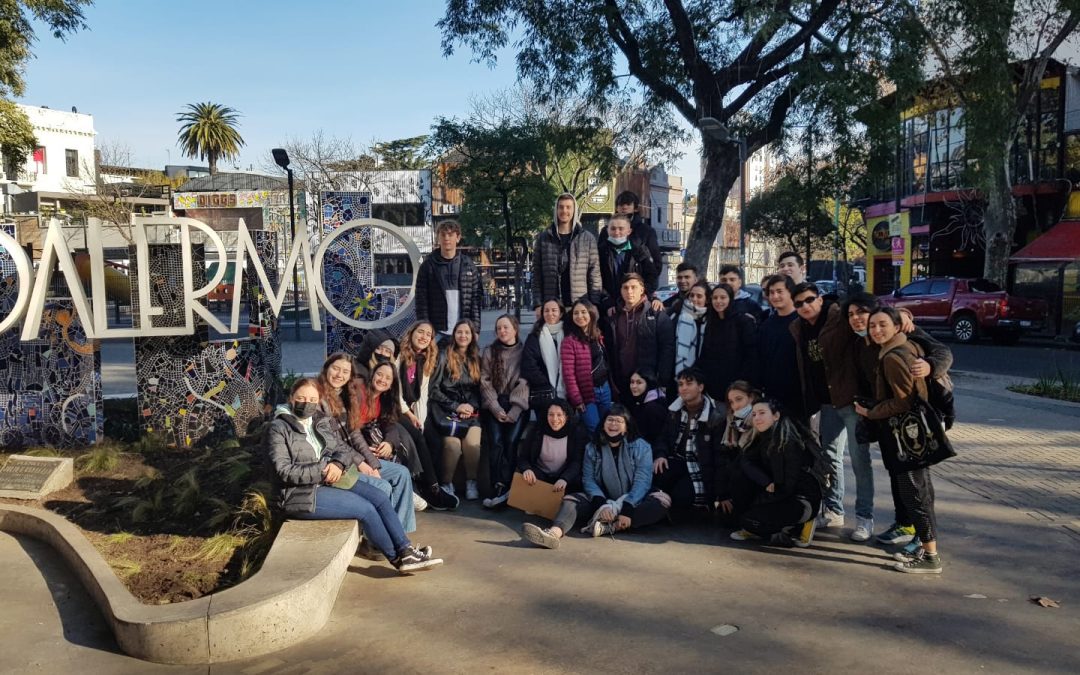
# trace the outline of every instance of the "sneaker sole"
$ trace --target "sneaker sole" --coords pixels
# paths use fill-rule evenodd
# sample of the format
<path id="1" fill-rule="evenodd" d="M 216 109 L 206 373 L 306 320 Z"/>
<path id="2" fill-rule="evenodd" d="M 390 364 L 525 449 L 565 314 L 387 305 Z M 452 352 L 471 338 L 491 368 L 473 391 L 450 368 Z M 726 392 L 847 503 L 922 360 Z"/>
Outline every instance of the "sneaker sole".
<path id="1" fill-rule="evenodd" d="M 870 540 L 870 534 L 863 535 L 859 535 L 857 532 L 853 532 L 850 536 L 850 540 L 861 543 L 866 542 Z"/>
<path id="2" fill-rule="evenodd" d="M 914 537 L 914 535 L 904 535 L 894 538 L 883 538 L 879 536 L 875 538 L 877 542 L 886 545 L 901 545 L 909 543 Z"/>
<path id="3" fill-rule="evenodd" d="M 532 543 L 540 547 L 553 550 L 558 549 L 560 540 L 557 538 L 544 534 L 541 528 L 531 524 L 525 524 L 522 531 L 525 538 Z"/>
<path id="4" fill-rule="evenodd" d="M 942 574 L 942 567 L 934 568 L 913 568 L 907 567 L 902 563 L 897 563 L 893 565 L 894 569 L 902 573 L 913 574 Z"/>
<path id="5" fill-rule="evenodd" d="M 425 571 L 441 565 L 445 562 L 441 559 L 430 559 L 422 562 L 404 565 L 396 569 L 400 574 L 409 574 L 414 572 Z"/>

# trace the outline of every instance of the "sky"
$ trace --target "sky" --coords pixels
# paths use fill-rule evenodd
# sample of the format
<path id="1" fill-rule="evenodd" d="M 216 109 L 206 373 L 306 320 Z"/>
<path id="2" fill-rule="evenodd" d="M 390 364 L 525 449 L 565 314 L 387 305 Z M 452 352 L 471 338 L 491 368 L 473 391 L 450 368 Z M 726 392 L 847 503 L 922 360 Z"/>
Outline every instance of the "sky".
<path id="1" fill-rule="evenodd" d="M 85 11 L 88 28 L 61 41 L 39 29 L 34 59 L 25 67 L 26 93 L 19 102 L 93 114 L 98 145 L 118 144 L 131 150 L 133 164 L 144 167 L 197 163 L 184 158 L 176 142 L 176 115 L 187 103 L 209 101 L 227 105 L 241 112 L 239 131 L 246 141 L 238 166 L 266 168 L 270 149 L 293 137 L 303 138 L 320 129 L 330 136 L 350 137 L 358 144 L 427 134 L 435 118 L 467 115 L 470 95 L 482 95 L 512 86 L 516 80 L 512 49 L 505 50 L 495 68 L 471 61 L 471 53 L 461 48 L 448 59 L 442 55 L 437 21 L 443 16 L 445 0 L 335 2 L 320 0 L 301 2 L 234 0 L 167 2 L 102 0 Z M 699 174 L 697 149 L 690 147 L 669 173 L 683 176 L 687 188 L 695 193 Z"/>

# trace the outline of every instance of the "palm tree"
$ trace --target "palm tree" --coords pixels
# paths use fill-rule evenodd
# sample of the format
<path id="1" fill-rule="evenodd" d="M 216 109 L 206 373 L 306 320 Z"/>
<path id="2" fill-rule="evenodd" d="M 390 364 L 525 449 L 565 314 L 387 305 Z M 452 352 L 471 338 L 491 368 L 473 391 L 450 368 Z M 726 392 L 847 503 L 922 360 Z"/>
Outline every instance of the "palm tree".
<path id="1" fill-rule="evenodd" d="M 186 110 L 177 114 L 177 121 L 184 123 L 178 134 L 179 146 L 188 157 L 208 160 L 211 175 L 216 174 L 218 159 L 233 159 L 238 157 L 240 147 L 244 146 L 244 141 L 236 129 L 239 113 L 233 109 L 216 103 L 206 102 L 186 105 Z"/>

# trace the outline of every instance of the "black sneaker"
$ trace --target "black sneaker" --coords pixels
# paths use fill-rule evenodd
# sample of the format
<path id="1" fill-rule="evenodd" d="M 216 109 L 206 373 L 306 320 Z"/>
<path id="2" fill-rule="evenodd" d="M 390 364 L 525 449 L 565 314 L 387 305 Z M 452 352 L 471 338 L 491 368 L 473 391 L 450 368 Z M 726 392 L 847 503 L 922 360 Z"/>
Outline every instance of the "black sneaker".
<path id="1" fill-rule="evenodd" d="M 433 485 L 426 490 L 426 494 L 422 495 L 428 503 L 428 507 L 433 510 L 444 511 L 457 509 L 461 501 L 457 497 L 446 492 L 437 485 Z"/>
<path id="2" fill-rule="evenodd" d="M 443 564 L 443 559 L 431 558 L 430 547 L 425 547 L 420 549 L 410 546 L 401 552 L 399 556 L 391 561 L 391 565 L 401 573 L 404 574 L 430 569 L 439 565 Z"/>

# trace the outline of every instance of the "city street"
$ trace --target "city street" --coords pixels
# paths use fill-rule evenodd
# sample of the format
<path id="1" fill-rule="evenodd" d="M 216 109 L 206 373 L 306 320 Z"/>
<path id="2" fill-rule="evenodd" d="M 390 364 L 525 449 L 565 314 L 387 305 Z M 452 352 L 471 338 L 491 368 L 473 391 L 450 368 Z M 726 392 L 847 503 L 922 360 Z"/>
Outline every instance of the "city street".
<path id="1" fill-rule="evenodd" d="M 941 577 L 910 577 L 893 572 L 880 547 L 850 543 L 845 532 L 821 532 L 810 549 L 776 549 L 729 541 L 727 533 L 708 524 L 660 525 L 641 532 L 594 540 L 573 535 L 555 552 L 524 545 L 517 533 L 523 518 L 513 509 L 492 514 L 472 504 L 454 513 L 420 513 L 417 538 L 447 560 L 442 568 L 410 578 L 397 578 L 385 564 L 354 559 L 329 622 L 318 638 L 300 646 L 252 660 L 206 667 L 157 666 L 121 655 L 88 596 L 50 549 L 32 540 L 0 533 L 0 672 L 101 675 L 159 673 L 519 672 L 523 673 L 840 672 L 871 669 L 877 673 L 908 673 L 921 668 L 943 673 L 1080 673 L 1080 584 L 1075 571 L 1080 548 L 1080 405 L 1054 404 L 1004 391 L 991 377 L 957 377 L 959 423 L 952 433 L 960 456 L 934 469 L 944 571 Z M 875 456 L 878 530 L 888 525 L 891 517 L 887 478 Z M 1061 608 L 1043 608 L 1030 601 L 1035 595 L 1057 600 Z"/>

